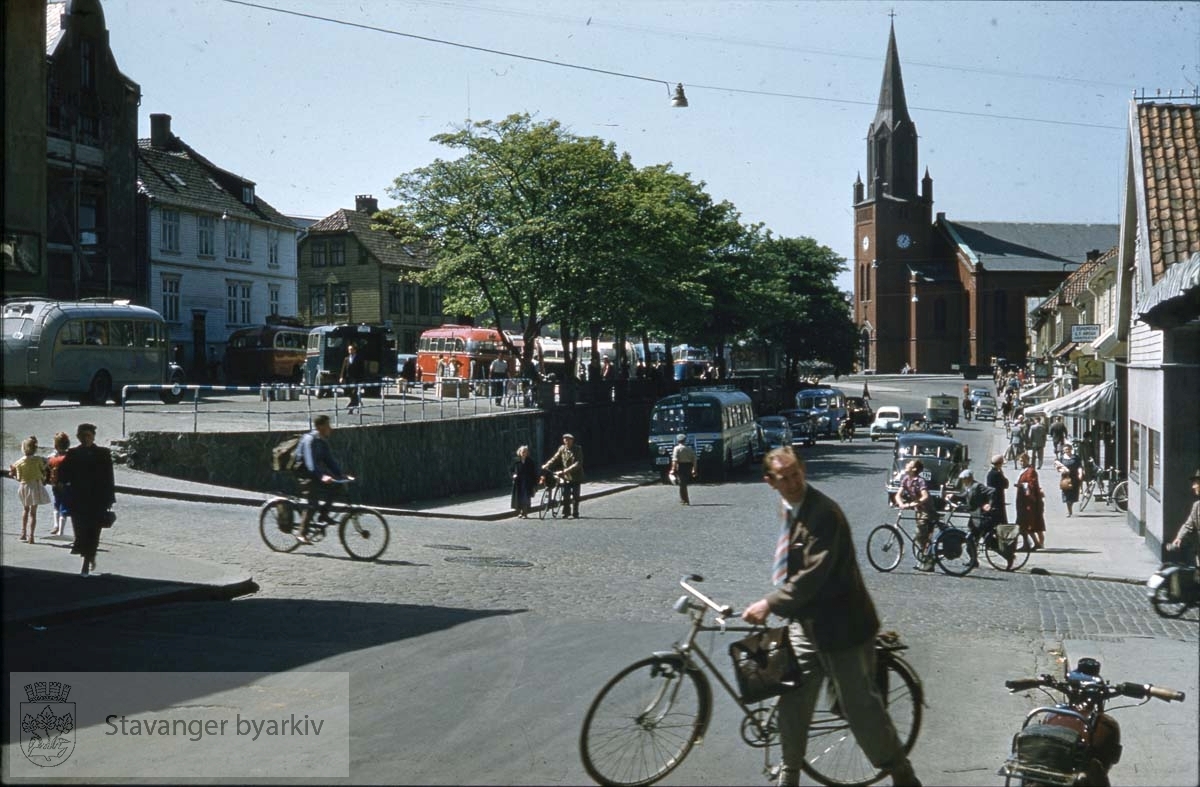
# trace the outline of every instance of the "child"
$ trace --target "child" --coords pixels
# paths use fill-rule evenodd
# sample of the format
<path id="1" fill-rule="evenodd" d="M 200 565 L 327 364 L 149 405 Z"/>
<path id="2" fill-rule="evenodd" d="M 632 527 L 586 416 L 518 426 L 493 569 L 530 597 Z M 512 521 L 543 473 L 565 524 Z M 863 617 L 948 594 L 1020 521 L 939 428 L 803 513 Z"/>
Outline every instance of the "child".
<path id="1" fill-rule="evenodd" d="M 36 455 L 38 444 L 35 437 L 30 436 L 21 443 L 24 457 L 10 466 L 10 474 L 20 482 L 18 497 L 23 506 L 22 529 L 21 541 L 34 544 L 34 531 L 36 526 L 37 510 L 39 505 L 49 503 L 50 499 L 45 487 L 48 478 L 45 458 Z"/>
<path id="2" fill-rule="evenodd" d="M 69 516 L 69 507 L 67 499 L 67 489 L 58 482 L 58 467 L 62 462 L 70 445 L 70 437 L 64 432 L 59 432 L 54 435 L 54 444 L 55 452 L 47 461 L 49 472 L 49 480 L 52 486 L 55 517 L 54 525 L 50 536 L 65 535 L 65 529 Z"/>

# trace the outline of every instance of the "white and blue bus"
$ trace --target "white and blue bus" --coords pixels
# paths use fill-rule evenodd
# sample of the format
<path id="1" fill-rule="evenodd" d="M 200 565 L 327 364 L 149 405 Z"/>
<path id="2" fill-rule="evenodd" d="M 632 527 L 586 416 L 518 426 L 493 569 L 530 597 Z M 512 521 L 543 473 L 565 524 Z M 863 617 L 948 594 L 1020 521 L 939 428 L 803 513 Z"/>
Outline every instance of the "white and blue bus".
<path id="1" fill-rule="evenodd" d="M 159 312 L 124 301 L 93 301 L 67 302 L 35 298 L 13 298 L 3 303 L 3 395 L 15 398 L 22 407 L 39 407 L 50 394 L 65 394 L 82 403 L 101 404 L 110 399 L 119 405 L 123 385 L 183 383 L 182 371 L 169 361 L 167 328 Z M 165 391 L 159 396 L 168 402 L 178 401 L 179 396 Z"/>
<path id="2" fill-rule="evenodd" d="M 846 397 L 843 391 L 837 388 L 821 386 L 803 388 L 795 394 L 795 409 L 807 411 L 811 419 L 815 436 L 836 437 L 839 422 L 848 414 Z"/>
<path id="3" fill-rule="evenodd" d="M 672 453 L 678 434 L 685 434 L 688 443 L 696 452 L 700 479 L 726 478 L 734 468 L 748 465 L 753 459 L 757 429 L 751 399 L 744 393 L 731 387 L 715 388 L 689 388 L 682 393 L 665 397 L 656 402 L 650 414 L 649 449 L 651 465 L 665 477 L 669 468 Z"/>

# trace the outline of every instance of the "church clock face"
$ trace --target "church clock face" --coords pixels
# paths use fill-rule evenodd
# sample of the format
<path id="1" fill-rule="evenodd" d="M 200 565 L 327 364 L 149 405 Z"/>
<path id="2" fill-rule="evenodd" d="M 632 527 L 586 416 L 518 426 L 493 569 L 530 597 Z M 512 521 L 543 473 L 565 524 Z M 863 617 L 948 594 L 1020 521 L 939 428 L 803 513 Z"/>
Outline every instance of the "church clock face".
<path id="1" fill-rule="evenodd" d="M 863 251 L 867 251 L 870 246 L 870 241 L 869 237 L 864 235 L 862 239 L 861 244 Z"/>
<path id="2" fill-rule="evenodd" d="M 896 241 L 897 245 L 900 249 L 908 249 L 912 244 L 912 238 L 906 233 L 900 233 L 897 237 Z"/>

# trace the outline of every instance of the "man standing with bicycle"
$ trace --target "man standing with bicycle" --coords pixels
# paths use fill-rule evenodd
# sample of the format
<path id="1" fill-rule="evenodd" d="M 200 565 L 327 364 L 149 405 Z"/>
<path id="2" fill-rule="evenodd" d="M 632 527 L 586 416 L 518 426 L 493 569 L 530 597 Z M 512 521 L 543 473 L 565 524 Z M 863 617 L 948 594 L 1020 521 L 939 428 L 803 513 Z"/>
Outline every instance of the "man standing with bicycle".
<path id="1" fill-rule="evenodd" d="M 562 479 L 563 518 L 579 518 L 579 498 L 583 474 L 583 455 L 581 447 L 575 444 L 574 436 L 566 432 L 562 437 L 562 444 L 553 456 L 543 465 L 543 469 L 557 471 Z"/>
<path id="2" fill-rule="evenodd" d="M 808 734 L 823 675 L 836 687 L 842 712 L 849 722 L 859 745 L 874 766 L 890 774 L 895 785 L 920 785 L 876 685 L 875 640 L 880 626 L 877 613 L 859 571 L 849 525 L 840 507 L 827 496 L 806 484 L 805 461 L 789 447 L 773 449 L 764 459 L 765 480 L 782 498 L 782 527 L 776 548 L 772 579 L 777 588 L 745 609 L 741 618 L 755 625 L 764 624 L 771 613 L 789 619 L 789 639 L 805 674 L 797 688 L 780 696 L 777 707 L 783 760 L 779 776 L 779 785 L 798 785 Z"/>
<path id="3" fill-rule="evenodd" d="M 294 534 L 297 540 L 306 544 L 310 543 L 307 534 L 309 524 L 315 510 L 319 514 L 318 521 L 323 524 L 332 524 L 329 515 L 335 480 L 353 480 L 352 476 L 345 475 L 335 458 L 327 441 L 333 430 L 329 415 L 319 414 L 313 420 L 313 430 L 303 436 L 297 448 L 303 467 L 300 477 L 301 491 L 308 504 L 303 512 L 299 533 Z"/>

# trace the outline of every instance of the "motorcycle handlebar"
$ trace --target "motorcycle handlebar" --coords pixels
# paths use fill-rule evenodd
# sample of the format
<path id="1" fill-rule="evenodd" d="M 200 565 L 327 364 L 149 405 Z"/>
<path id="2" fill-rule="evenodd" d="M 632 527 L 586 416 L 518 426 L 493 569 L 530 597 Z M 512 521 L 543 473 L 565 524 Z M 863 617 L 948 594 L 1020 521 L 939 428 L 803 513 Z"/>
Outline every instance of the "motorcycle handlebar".
<path id="1" fill-rule="evenodd" d="M 1010 690 L 1017 691 L 1032 689 L 1045 685 L 1044 678 L 1026 678 L 1020 679 L 1007 680 L 1004 685 Z"/>
<path id="2" fill-rule="evenodd" d="M 1122 695 L 1134 698 L 1154 697 L 1166 701 L 1182 701 L 1186 698 L 1184 693 L 1165 687 L 1161 687 L 1148 684 L 1122 683 L 1117 688 Z"/>

